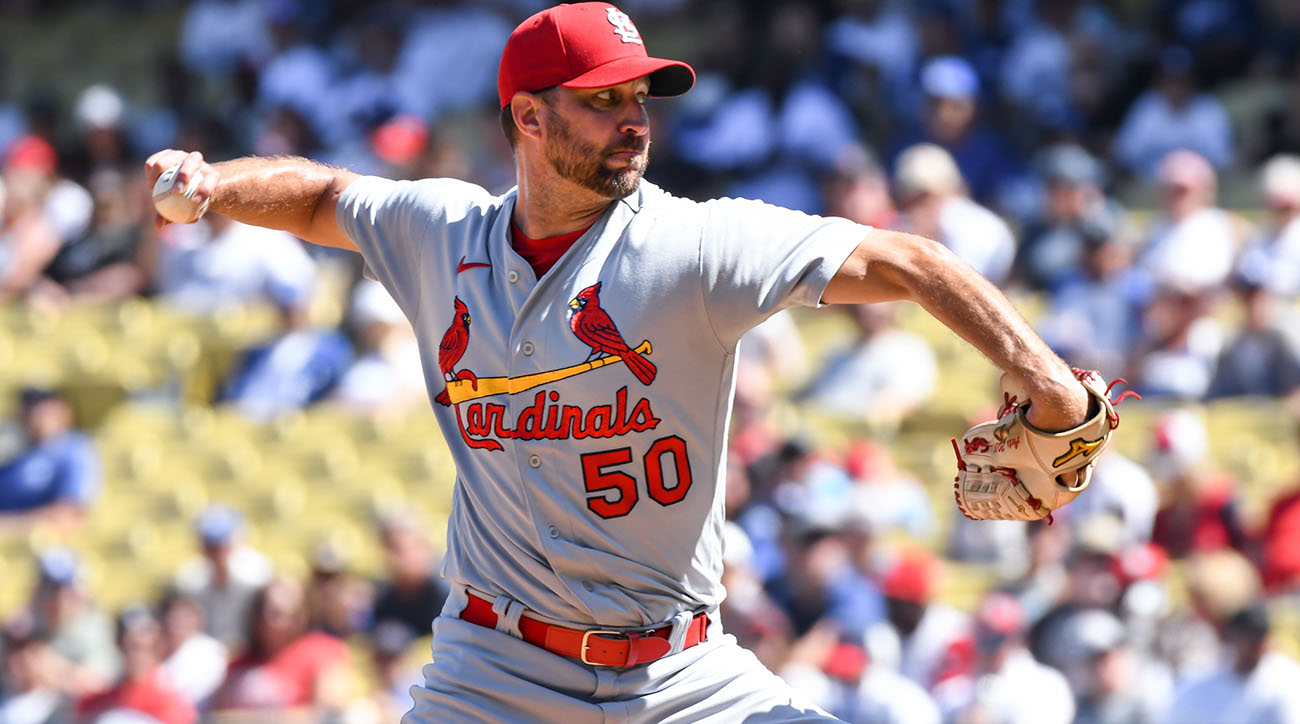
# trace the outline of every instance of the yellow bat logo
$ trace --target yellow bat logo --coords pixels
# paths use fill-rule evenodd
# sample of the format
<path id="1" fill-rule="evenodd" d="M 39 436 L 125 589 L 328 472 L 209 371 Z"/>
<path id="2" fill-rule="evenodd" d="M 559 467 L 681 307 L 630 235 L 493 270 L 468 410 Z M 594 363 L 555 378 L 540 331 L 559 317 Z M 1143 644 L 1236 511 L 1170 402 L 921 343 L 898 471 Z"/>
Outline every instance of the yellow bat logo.
<path id="1" fill-rule="evenodd" d="M 1053 467 L 1059 467 L 1063 465 L 1076 457 L 1082 455 L 1086 457 L 1096 450 L 1104 441 L 1104 437 L 1091 441 L 1087 441 L 1080 437 L 1069 441 L 1070 449 L 1052 461 Z"/>

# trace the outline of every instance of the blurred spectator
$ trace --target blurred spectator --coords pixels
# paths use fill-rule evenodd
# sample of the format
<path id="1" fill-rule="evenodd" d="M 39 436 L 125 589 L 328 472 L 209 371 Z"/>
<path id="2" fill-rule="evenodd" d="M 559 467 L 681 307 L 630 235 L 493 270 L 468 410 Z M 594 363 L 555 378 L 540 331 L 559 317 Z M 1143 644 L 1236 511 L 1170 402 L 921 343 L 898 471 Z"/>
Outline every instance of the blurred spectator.
<path id="1" fill-rule="evenodd" d="M 265 422 L 287 413 L 302 409 L 325 398 L 339 382 L 352 359 L 352 351 L 346 338 L 336 329 L 319 327 L 313 324 L 310 313 L 310 290 L 273 284 L 268 291 L 276 306 L 279 328 L 270 339 L 244 352 L 225 383 L 218 401 L 230 404 L 251 419 Z"/>
<path id="2" fill-rule="evenodd" d="M 0 301 L 8 301 L 25 295 L 38 280 L 40 272 L 58 252 L 61 241 L 57 228 L 49 218 L 45 209 L 52 183 L 53 151 L 43 140 L 28 137 L 19 141 L 10 152 L 0 179 Z"/>
<path id="3" fill-rule="evenodd" d="M 369 637 L 376 680 L 375 703 L 377 711 L 378 721 L 397 721 L 414 706 L 410 688 L 425 682 L 420 663 L 414 662 L 409 654 L 413 642 L 408 629 L 397 622 L 389 621 L 378 625 L 372 630 Z M 422 651 L 420 660 L 425 659 Z"/>
<path id="4" fill-rule="evenodd" d="M 1244 549 L 1247 539 L 1238 512 L 1239 497 L 1237 481 L 1229 474 L 1215 470 L 1210 463 L 1207 450 L 1208 436 L 1201 419 L 1187 410 L 1175 410 L 1160 416 L 1153 425 L 1154 452 L 1149 465 L 1161 489 L 1161 506 L 1153 522 L 1152 541 L 1163 547 L 1171 558 L 1182 558 L 1194 552 L 1207 552 L 1225 548 Z"/>
<path id="5" fill-rule="evenodd" d="M 88 182 L 94 201 L 94 212 L 86 233 L 64 244 L 43 270 L 44 279 L 34 287 L 33 294 L 56 306 L 72 301 L 95 304 L 113 301 L 139 294 L 147 284 L 144 272 L 138 262 L 143 237 L 147 232 L 138 191 L 133 182 L 116 169 L 104 168 L 93 173 Z"/>
<path id="6" fill-rule="evenodd" d="M 1287 655 L 1268 649 L 1270 618 L 1263 602 L 1254 602 L 1223 621 L 1221 637 L 1228 656 L 1227 664 L 1211 675 L 1190 682 L 1178 692 L 1164 720 L 1168 724 L 1269 724 L 1300 721 L 1300 689 L 1295 685 L 1300 679 L 1300 664 Z"/>
<path id="7" fill-rule="evenodd" d="M 802 2 L 777 2 L 756 18 L 762 24 L 763 52 L 756 55 L 753 65 L 745 68 L 746 77 L 719 81 L 717 93 L 700 95 L 687 103 L 674 130 L 677 151 L 686 163 L 710 173 L 727 173 L 739 178 L 724 191 L 727 195 L 758 199 L 812 213 L 821 212 L 822 201 L 816 190 L 816 179 L 834 165 L 841 152 L 858 142 L 856 124 L 844 102 L 830 89 L 819 67 L 821 22 L 816 9 Z"/>
<path id="8" fill-rule="evenodd" d="M 993 593 L 984 598 L 975 617 L 973 669 L 936 684 L 935 695 L 948 720 L 959 722 L 1004 722 L 1008 724 L 1069 724 L 1075 715 L 1075 702 L 1064 676 L 1059 671 L 1037 662 L 1025 646 L 1024 639 L 1027 623 L 1022 610 L 1014 597 L 1003 593 Z"/>
<path id="9" fill-rule="evenodd" d="M 823 185 L 826 215 L 846 218 L 857 223 L 877 228 L 890 229 L 898 228 L 900 222 L 898 210 L 891 195 L 888 178 L 884 170 L 865 147 L 855 144 L 847 147 L 841 152 Z"/>
<path id="10" fill-rule="evenodd" d="M 853 478 L 851 529 L 873 536 L 887 536 L 902 532 L 916 540 L 925 540 L 935 531 L 936 523 L 928 493 L 920 481 L 897 465 L 888 447 L 864 440 L 851 445 L 846 458 L 846 472 Z M 866 566 L 859 565 L 859 569 L 866 570 Z"/>
<path id="11" fill-rule="evenodd" d="M 1269 507 L 1259 539 L 1262 574 L 1265 586 L 1271 593 L 1300 591 L 1300 484 L 1290 490 L 1279 494 Z"/>
<path id="12" fill-rule="evenodd" d="M 918 31 L 907 4 L 896 0 L 867 0 L 846 5 L 845 11 L 827 26 L 826 43 L 835 54 L 845 57 L 864 68 L 868 77 L 874 80 L 875 99 L 889 98 L 895 106 L 907 107 L 908 102 L 901 99 L 913 91 L 919 46 Z"/>
<path id="13" fill-rule="evenodd" d="M 113 621 L 92 600 L 85 588 L 81 560 L 71 551 L 64 548 L 52 548 L 42 552 L 37 558 L 38 580 L 31 605 L 36 627 L 50 635 L 50 650 L 58 676 L 58 687 L 77 698 L 102 692 L 117 678 L 121 669 L 121 659 L 114 641 Z"/>
<path id="14" fill-rule="evenodd" d="M 796 636 L 806 636 L 817 624 L 829 624 L 846 640 L 862 642 L 872 625 L 884 620 L 884 609 L 879 591 L 874 583 L 861 574 L 855 567 L 842 530 L 830 527 L 814 518 L 790 520 L 784 532 L 787 542 L 785 575 L 767 586 L 772 598 L 788 613 Z"/>
<path id="15" fill-rule="evenodd" d="M 736 637 L 739 644 L 752 652 L 768 669 L 777 670 L 784 662 L 793 638 L 793 627 L 786 613 L 765 590 L 754 561 L 754 549 L 743 529 L 730 519 L 723 524 L 723 567 L 722 582 L 728 594 L 721 604 L 720 612 L 729 632 Z"/>
<path id="16" fill-rule="evenodd" d="M 983 204 L 996 204 L 999 191 L 1020 172 L 1021 163 L 1004 136 L 992 126 L 981 123 L 978 112 L 980 81 L 974 69 L 965 58 L 947 55 L 929 59 L 920 70 L 920 82 L 927 101 L 920 124 L 910 124 L 901 129 L 894 140 L 892 158 L 895 177 L 902 177 L 902 158 L 905 150 L 919 144 L 931 144 L 939 146 L 950 154 L 971 197 Z"/>
<path id="17" fill-rule="evenodd" d="M 1292 301 L 1300 294 L 1300 156 L 1282 154 L 1273 157 L 1259 170 L 1260 189 L 1270 216 L 1262 235 L 1243 251 L 1238 268 L 1257 273 L 1261 284 L 1272 292 Z"/>
<path id="18" fill-rule="evenodd" d="M 196 0 L 186 10 L 180 32 L 179 45 L 182 58 L 190 72 L 207 77 L 221 77 L 232 73 L 241 66 L 260 66 L 269 55 L 271 48 L 267 18 L 268 1 L 262 0 Z"/>
<path id="19" fill-rule="evenodd" d="M 200 711 L 205 710 L 210 699 L 224 680 L 229 659 L 227 647 L 204 631 L 203 610 L 198 600 L 182 592 L 178 588 L 170 587 L 162 597 L 158 608 L 163 630 L 163 651 L 165 657 L 161 665 L 160 674 L 165 681 Z"/>
<path id="20" fill-rule="evenodd" d="M 1288 396 L 1300 386 L 1300 355 L 1294 337 L 1282 325 L 1283 301 L 1266 284 L 1267 269 L 1242 268 L 1236 276 L 1233 287 L 1242 310 L 1243 324 L 1234 337 L 1227 340 L 1218 356 L 1213 377 L 1206 394 L 1208 399 L 1232 396 L 1252 395 L 1278 398 Z"/>
<path id="21" fill-rule="evenodd" d="M 1184 48 L 1175 46 L 1164 49 L 1159 58 L 1159 73 L 1154 87 L 1144 93 L 1130 106 L 1114 139 L 1114 156 L 1128 171 L 1147 179 L 1154 178 L 1163 159 L 1171 152 L 1182 149 L 1197 153 L 1218 169 L 1226 169 L 1233 160 L 1233 132 L 1227 112 L 1215 97 L 1198 90 L 1195 76 L 1194 57 Z"/>
<path id="22" fill-rule="evenodd" d="M 315 265 L 297 240 L 287 233 L 238 223 L 218 214 L 211 214 L 195 224 L 167 226 L 161 234 L 155 267 L 154 286 L 165 303 L 194 314 L 209 314 L 225 308 L 262 302 L 269 290 L 279 289 L 305 296 L 314 283 L 316 272 Z"/>
<path id="23" fill-rule="evenodd" d="M 0 466 L 0 531 L 25 531 L 38 525 L 49 524 L 60 530 L 67 530 L 79 524 L 99 490 L 101 475 L 98 453 L 91 438 L 74 427 L 74 413 L 68 402 L 53 390 L 29 387 L 19 393 L 21 422 L 26 436 L 26 445 L 14 458 Z"/>
<path id="24" fill-rule="evenodd" d="M 1072 543 L 1072 532 L 1068 526 L 1051 524 L 1043 522 L 1031 522 L 1026 525 L 1026 541 L 1028 553 L 1028 564 L 1024 572 L 1006 584 L 1003 589 L 1015 596 L 1025 614 L 1028 624 L 1032 626 L 1063 602 L 1067 594 L 1070 580 L 1067 565 Z"/>
<path id="25" fill-rule="evenodd" d="M 343 639 L 365 630 L 369 622 L 372 592 L 370 586 L 348 570 L 347 562 L 337 546 L 324 541 L 314 546 L 311 555 L 311 573 L 306 585 L 305 594 L 309 628 Z"/>
<path id="26" fill-rule="evenodd" d="M 978 272 L 996 284 L 1006 278 L 1015 254 L 1015 240 L 1009 228 L 996 214 L 967 197 L 963 177 L 950 154 L 940 147 L 929 143 L 907 148 L 896 161 L 895 184 L 903 213 L 906 230 L 929 237 L 942 243 Z"/>
<path id="27" fill-rule="evenodd" d="M 892 426 L 927 400 L 931 394 L 937 381 L 938 371 L 933 351 L 922 337 L 898 329 L 895 304 L 880 303 L 845 306 L 841 308 L 854 324 L 856 337 L 850 346 L 828 352 L 824 367 L 813 376 L 811 385 L 797 397 L 818 410 L 846 418 L 866 420 Z"/>
<path id="28" fill-rule="evenodd" d="M 1183 577 L 1187 593 L 1187 605 L 1167 614 L 1161 622 L 1156 641 L 1162 656 L 1170 665 L 1181 683 L 1208 675 L 1224 661 L 1224 652 L 1218 639 L 1223 621 L 1261 596 L 1261 585 L 1256 567 L 1242 555 L 1228 549 L 1214 552 L 1193 554 L 1183 564 Z"/>
<path id="29" fill-rule="evenodd" d="M 514 25 L 490 7 L 463 0 L 455 0 L 416 10 L 408 23 L 398 27 L 405 34 L 394 67 L 394 87 L 398 108 L 426 119 L 435 119 L 445 114 L 470 108 L 477 104 L 495 100 L 497 73 L 501 51 Z M 456 83 L 445 82 L 449 78 L 456 78 Z"/>
<path id="30" fill-rule="evenodd" d="M 1205 396 L 1213 377 L 1215 363 L 1222 349 L 1224 332 L 1219 322 L 1209 315 L 1211 299 L 1209 293 L 1166 288 L 1159 291 L 1146 311 L 1141 335 L 1131 352 L 1129 379 L 1144 397 L 1171 397 L 1189 401 L 1200 400 Z"/>
<path id="31" fill-rule="evenodd" d="M 1072 67 L 1075 63 L 1072 23 L 1081 3 L 1074 0 L 1035 4 L 1032 22 L 1019 29 L 1003 56 L 1000 71 L 1000 86 L 1002 94 L 1018 112 L 1026 114 L 1039 124 L 1058 123 L 1072 113 L 1070 88 Z"/>
<path id="32" fill-rule="evenodd" d="M 243 518 L 235 510 L 223 505 L 212 505 L 200 513 L 195 522 L 195 530 L 203 556 L 184 565 L 177 574 L 176 585 L 179 590 L 199 603 L 206 632 L 233 651 L 241 651 L 245 644 L 246 624 L 254 596 L 272 577 L 273 569 L 269 559 L 242 541 Z"/>
<path id="33" fill-rule="evenodd" d="M 163 633 L 161 624 L 150 610 L 142 606 L 129 606 L 119 615 L 117 623 L 117 641 L 123 655 L 124 666 L 123 677 L 109 690 L 82 700 L 77 707 L 83 720 L 95 720 L 122 712 L 143 714 L 162 724 L 191 724 L 197 720 L 197 712 L 193 704 L 170 685 L 162 671 Z"/>
<path id="34" fill-rule="evenodd" d="M 74 700 L 65 692 L 61 679 L 62 673 L 58 656 L 51 649 L 48 634 L 38 629 L 30 616 L 19 616 L 5 625 L 0 641 L 0 720 L 6 724 L 61 724 L 72 719 L 74 714 Z"/>
<path id="35" fill-rule="evenodd" d="M 1170 153 L 1161 160 L 1157 173 L 1162 192 L 1162 217 L 1154 227 L 1138 262 L 1160 285 L 1189 292 L 1209 291 L 1220 287 L 1227 279 L 1233 267 L 1239 236 L 1236 220 L 1216 205 L 1217 185 L 1216 174 L 1205 158 L 1191 151 L 1179 150 Z"/>
<path id="36" fill-rule="evenodd" d="M 107 84 L 94 84 L 82 91 L 78 97 L 73 110 L 73 118 L 77 133 L 74 145 L 61 161 L 61 168 L 80 183 L 88 184 L 89 179 L 100 171 L 128 172 L 127 164 L 135 160 L 130 154 L 125 135 L 127 108 L 126 102 L 117 90 Z"/>
<path id="37" fill-rule="evenodd" d="M 1062 283 L 1084 265 L 1087 250 L 1100 236 L 1112 240 L 1124 231 L 1124 210 L 1104 193 L 1105 172 L 1100 162 L 1079 145 L 1061 144 L 1043 150 L 1038 166 L 1047 189 L 1041 210 L 1027 225 L 1016 258 L 1017 271 L 1033 288 L 1056 291 Z"/>
<path id="38" fill-rule="evenodd" d="M 1141 465 L 1112 448 L 1098 460 L 1094 468 L 1087 495 L 1078 497 L 1070 507 L 1071 515 L 1081 520 L 1096 514 L 1106 514 L 1116 517 L 1123 525 L 1123 543 L 1127 544 L 1147 541 L 1151 538 L 1153 523 L 1158 507 L 1159 495 L 1149 472 Z"/>
<path id="39" fill-rule="evenodd" d="M 343 375 L 331 396 L 332 400 L 355 412 L 366 414 L 399 413 L 409 412 L 427 398 L 418 346 L 412 327 L 400 308 L 379 282 L 362 279 L 353 289 L 349 318 L 357 340 L 357 357 Z"/>
<path id="40" fill-rule="evenodd" d="M 942 720 L 937 706 L 926 690 L 888 666 L 871 661 L 868 653 L 858 644 L 839 640 L 833 627 L 817 626 L 794 647 L 790 661 L 779 670 L 779 674 L 788 682 L 836 717 L 846 722 L 879 722 L 891 724 L 938 724 Z"/>
<path id="41" fill-rule="evenodd" d="M 1068 633 L 1068 623 L 1078 612 L 1096 608 L 1116 611 L 1122 599 L 1126 582 L 1119 564 L 1125 545 L 1123 538 L 1123 525 L 1114 515 L 1096 514 L 1072 522 L 1075 529 L 1073 545 L 1066 562 L 1067 577 L 1064 591 L 1054 606 L 1034 622 L 1029 631 L 1028 642 L 1035 659 L 1049 666 L 1062 669 L 1066 668 L 1068 648 L 1065 644 Z"/>
<path id="42" fill-rule="evenodd" d="M 1067 621 L 1064 642 L 1069 648 L 1065 658 L 1069 663 L 1064 673 L 1072 688 L 1078 707 L 1074 724 L 1124 724 L 1159 721 L 1170 702 L 1173 692 L 1173 680 L 1166 666 L 1150 659 L 1127 642 L 1128 635 L 1122 623 L 1110 612 L 1091 608 L 1077 614 Z"/>
<path id="43" fill-rule="evenodd" d="M 1108 222 L 1087 223 L 1077 229 L 1081 257 L 1079 265 L 1068 269 L 1059 278 L 1051 299 L 1051 307 L 1044 319 L 1038 323 L 1039 332 L 1052 348 L 1075 367 L 1101 370 L 1108 378 L 1123 372 L 1141 332 L 1143 315 L 1155 292 L 1146 273 L 1133 266 L 1133 254 L 1129 241 Z"/>
<path id="44" fill-rule="evenodd" d="M 247 622 L 247 650 L 231 662 L 226 680 L 216 696 L 214 709 L 223 716 L 250 716 L 255 712 L 274 711 L 280 716 L 311 716 L 318 720 L 340 710 L 350 694 L 347 678 L 349 651 L 343 642 L 327 634 L 308 630 L 302 587 L 288 579 L 276 579 L 257 591 L 253 599 Z"/>
<path id="45" fill-rule="evenodd" d="M 412 638 L 423 638 L 431 633 L 433 620 L 441 611 L 449 593 L 448 585 L 438 572 L 438 561 L 436 553 L 423 528 L 417 521 L 400 513 L 385 515 L 379 522 L 379 535 L 385 558 L 385 577 L 378 582 L 373 609 L 373 620 L 376 625 L 386 621 L 394 621 L 406 627 Z"/>
<path id="46" fill-rule="evenodd" d="M 900 656 L 896 666 L 900 673 L 928 690 L 940 681 L 957 673 L 969 664 L 968 647 L 971 630 L 967 615 L 949 606 L 933 600 L 941 573 L 940 562 L 921 549 L 912 547 L 899 550 L 892 560 L 885 564 L 880 586 L 885 597 L 888 620 L 899 638 Z"/>
<path id="47" fill-rule="evenodd" d="M 78 183 L 60 175 L 57 171 L 60 160 L 55 150 L 45 138 L 34 134 L 19 137 L 4 151 L 4 174 L 8 182 L 15 185 L 16 189 L 11 190 L 25 207 L 39 208 L 42 216 L 54 234 L 58 244 L 66 243 L 84 233 L 91 218 L 93 201 L 88 191 Z"/>
<path id="48" fill-rule="evenodd" d="M 780 382 L 784 388 L 807 376 L 807 359 L 802 338 L 789 310 L 781 310 L 751 329 L 743 335 L 737 354 L 746 373 L 751 371 L 765 378 Z"/>

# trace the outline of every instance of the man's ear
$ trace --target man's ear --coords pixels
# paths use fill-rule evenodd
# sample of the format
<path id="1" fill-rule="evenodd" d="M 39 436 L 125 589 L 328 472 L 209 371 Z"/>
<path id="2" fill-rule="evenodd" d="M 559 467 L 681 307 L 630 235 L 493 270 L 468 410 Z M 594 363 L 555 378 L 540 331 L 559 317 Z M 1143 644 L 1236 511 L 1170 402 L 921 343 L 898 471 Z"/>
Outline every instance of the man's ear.
<path id="1" fill-rule="evenodd" d="M 514 95 L 511 102 L 511 111 L 517 128 L 521 136 L 526 136 L 534 138 L 540 138 L 541 132 L 541 108 L 543 101 L 538 95 L 524 92 L 519 92 Z"/>

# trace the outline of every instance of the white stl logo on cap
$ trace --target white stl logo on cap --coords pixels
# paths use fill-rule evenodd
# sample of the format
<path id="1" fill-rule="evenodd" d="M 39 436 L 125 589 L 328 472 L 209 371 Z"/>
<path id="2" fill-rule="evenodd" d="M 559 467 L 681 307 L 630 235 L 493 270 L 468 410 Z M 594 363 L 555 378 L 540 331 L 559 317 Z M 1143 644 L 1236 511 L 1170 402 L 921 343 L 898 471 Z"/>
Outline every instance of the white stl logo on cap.
<path id="1" fill-rule="evenodd" d="M 613 7 L 609 7 L 607 10 L 608 21 L 614 26 L 616 32 L 622 39 L 623 43 L 629 43 L 644 44 L 637 29 L 632 22 L 628 15 Z"/>

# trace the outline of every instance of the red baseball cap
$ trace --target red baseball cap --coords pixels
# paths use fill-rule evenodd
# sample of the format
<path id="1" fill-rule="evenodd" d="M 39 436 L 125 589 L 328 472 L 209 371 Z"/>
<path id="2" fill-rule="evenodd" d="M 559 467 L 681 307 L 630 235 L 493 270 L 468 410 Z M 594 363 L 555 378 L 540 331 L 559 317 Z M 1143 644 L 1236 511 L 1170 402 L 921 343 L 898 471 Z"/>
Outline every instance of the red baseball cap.
<path id="1" fill-rule="evenodd" d="M 598 88 L 615 85 L 649 75 L 651 96 L 675 96 L 686 92 L 694 85 L 695 73 L 687 63 L 648 56 L 639 32 L 628 16 L 610 4 L 601 1 L 559 5 L 537 13 L 527 19 L 512 32 L 503 51 L 498 76 L 498 88 L 501 107 L 507 106 L 517 91 L 537 91 L 557 85 L 569 88 Z"/>

